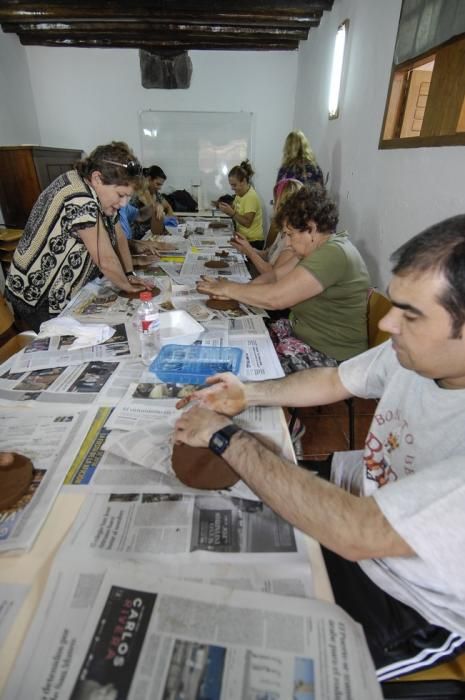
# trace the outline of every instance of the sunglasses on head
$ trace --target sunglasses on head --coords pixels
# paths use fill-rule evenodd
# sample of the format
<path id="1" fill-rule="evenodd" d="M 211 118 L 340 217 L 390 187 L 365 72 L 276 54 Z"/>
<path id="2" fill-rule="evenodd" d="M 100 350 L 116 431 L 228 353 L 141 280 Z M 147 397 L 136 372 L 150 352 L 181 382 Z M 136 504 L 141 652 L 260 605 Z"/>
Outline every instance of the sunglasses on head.
<path id="1" fill-rule="evenodd" d="M 126 163 L 122 163 L 112 160 L 102 159 L 102 163 L 103 162 L 116 166 L 121 167 L 126 169 L 129 176 L 138 176 L 142 175 L 142 167 L 140 163 L 134 160 L 131 160 Z"/>

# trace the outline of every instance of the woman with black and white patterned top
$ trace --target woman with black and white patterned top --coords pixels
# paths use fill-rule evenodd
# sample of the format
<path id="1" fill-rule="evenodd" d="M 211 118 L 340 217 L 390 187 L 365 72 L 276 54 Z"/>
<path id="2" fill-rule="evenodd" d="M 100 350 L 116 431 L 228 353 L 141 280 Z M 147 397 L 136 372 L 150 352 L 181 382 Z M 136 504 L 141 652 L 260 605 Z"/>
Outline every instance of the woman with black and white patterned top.
<path id="1" fill-rule="evenodd" d="M 87 281 L 103 274 L 119 288 L 127 292 L 145 288 L 147 283 L 134 276 L 131 257 L 126 239 L 118 223 L 118 211 L 130 198 L 141 177 L 142 169 L 127 145 L 118 141 L 107 145 L 99 146 L 87 157 L 76 164 L 75 169 L 61 175 L 42 192 L 34 206 L 15 252 L 6 282 L 6 296 L 13 307 L 16 318 L 21 319 L 26 326 L 38 331 L 41 323 L 60 313 Z"/>

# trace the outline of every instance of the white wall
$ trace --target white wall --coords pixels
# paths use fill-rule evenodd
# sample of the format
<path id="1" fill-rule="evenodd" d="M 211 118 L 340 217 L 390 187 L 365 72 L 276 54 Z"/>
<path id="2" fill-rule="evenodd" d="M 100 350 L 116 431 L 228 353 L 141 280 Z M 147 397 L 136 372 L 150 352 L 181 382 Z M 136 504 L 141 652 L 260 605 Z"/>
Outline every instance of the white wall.
<path id="1" fill-rule="evenodd" d="M 335 0 L 331 13 L 325 13 L 319 29 L 311 31 L 309 41 L 301 45 L 297 86 L 295 128 L 300 128 L 308 135 L 323 170 L 330 172 L 329 186 L 340 204 L 340 223 L 349 230 L 369 265 L 374 282 L 383 287 L 389 280 L 389 255 L 400 244 L 429 225 L 449 216 L 465 211 L 464 181 L 465 147 L 449 147 L 411 149 L 377 150 L 384 112 L 400 9 L 402 0 Z M 348 17 L 350 22 L 345 81 L 340 118 L 330 121 L 327 117 L 327 98 L 333 41 L 338 25 Z"/>
<path id="2" fill-rule="evenodd" d="M 21 143 L 29 143 L 38 144 L 41 140 L 34 102 L 31 89 L 30 77 L 24 48 L 20 43 L 16 35 L 6 34 L 0 31 L 0 145 L 13 145 Z M 0 210 L 0 223 L 3 223 L 3 218 Z"/>
<path id="3" fill-rule="evenodd" d="M 0 145 L 12 145 L 20 143 L 39 143 L 40 135 L 35 106 L 33 98 L 25 48 L 21 45 L 16 35 L 12 34 L 6 34 L 0 31 Z"/>
<path id="4" fill-rule="evenodd" d="M 81 148 L 87 152 L 97 145 L 114 139 L 127 141 L 140 156 L 138 115 L 141 110 L 249 111 L 254 114 L 254 125 L 252 163 L 257 174 L 253 181 L 265 204 L 270 200 L 285 136 L 292 127 L 298 60 L 297 52 L 190 52 L 193 68 L 191 87 L 186 90 L 144 89 L 141 85 L 138 50 L 118 50 L 28 47 L 27 56 L 43 145 Z M 162 166 L 169 175 L 169 163 Z"/>
<path id="5" fill-rule="evenodd" d="M 227 111 L 249 111 L 254 113 L 254 148 L 250 158 L 257 172 L 255 183 L 264 203 L 270 200 L 285 134 L 294 126 L 303 129 L 309 137 L 323 169 L 330 172 L 329 186 L 339 201 L 341 226 L 347 227 L 367 260 L 374 282 L 384 287 L 389 277 L 389 254 L 407 238 L 434 222 L 464 210 L 464 181 L 465 147 L 453 147 L 391 150 L 377 150 L 399 17 L 401 0 L 335 0 L 332 11 L 323 15 L 320 27 L 311 29 L 308 42 L 302 42 L 298 52 L 191 52 L 194 76 L 189 90 L 146 90 L 141 87 L 138 52 L 134 50 L 109 50 L 33 47 L 22 48 L 16 37 L 0 33 L 0 143 L 38 142 L 43 145 L 88 149 L 112 139 L 124 139 L 140 154 L 138 112 L 145 109 Z M 350 21 L 346 77 L 340 118 L 329 122 L 327 115 L 327 96 L 333 41 L 338 24 L 348 17 Z"/>

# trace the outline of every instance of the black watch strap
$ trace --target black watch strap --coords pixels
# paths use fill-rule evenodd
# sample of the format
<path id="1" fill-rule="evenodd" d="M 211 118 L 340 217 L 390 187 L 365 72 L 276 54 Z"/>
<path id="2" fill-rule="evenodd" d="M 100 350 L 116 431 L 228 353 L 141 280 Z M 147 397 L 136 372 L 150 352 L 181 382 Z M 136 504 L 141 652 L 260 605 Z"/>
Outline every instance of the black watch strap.
<path id="1" fill-rule="evenodd" d="M 232 424 L 230 424 L 219 430 L 212 435 L 209 442 L 209 447 L 215 454 L 220 455 L 226 450 L 230 443 L 230 440 L 233 435 L 241 430 L 239 426 Z"/>

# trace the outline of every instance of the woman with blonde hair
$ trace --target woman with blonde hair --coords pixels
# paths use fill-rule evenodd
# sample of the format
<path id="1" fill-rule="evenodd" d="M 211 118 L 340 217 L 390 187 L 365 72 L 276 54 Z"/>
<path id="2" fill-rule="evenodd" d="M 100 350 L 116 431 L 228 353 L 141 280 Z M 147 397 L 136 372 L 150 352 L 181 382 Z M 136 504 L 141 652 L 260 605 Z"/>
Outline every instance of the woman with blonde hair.
<path id="1" fill-rule="evenodd" d="M 224 202 L 218 202 L 218 208 L 233 219 L 237 231 L 255 248 L 262 249 L 263 243 L 263 219 L 261 203 L 259 198 L 250 181 L 254 173 L 250 161 L 246 160 L 235 166 L 229 172 L 228 176 L 230 187 L 236 195 L 232 204 Z"/>
<path id="2" fill-rule="evenodd" d="M 292 259 L 296 265 L 298 260 L 291 248 L 287 244 L 285 238 L 275 220 L 276 215 L 279 213 L 280 209 L 288 200 L 292 196 L 304 185 L 296 179 L 285 179 L 277 183 L 273 190 L 273 196 L 274 209 L 273 218 L 266 241 L 269 245 L 265 250 L 261 251 L 254 249 L 242 235 L 236 232 L 233 238 L 232 245 L 240 252 L 247 256 L 254 266 L 260 275 L 272 272 L 276 273 L 278 269 L 285 265 L 288 271 L 288 264 Z"/>
<path id="3" fill-rule="evenodd" d="M 297 179 L 305 185 L 315 183 L 324 184 L 323 174 L 318 164 L 315 156 L 306 137 L 303 132 L 298 129 L 289 133 L 284 144 L 282 162 L 277 177 L 277 182 L 289 178 Z"/>

